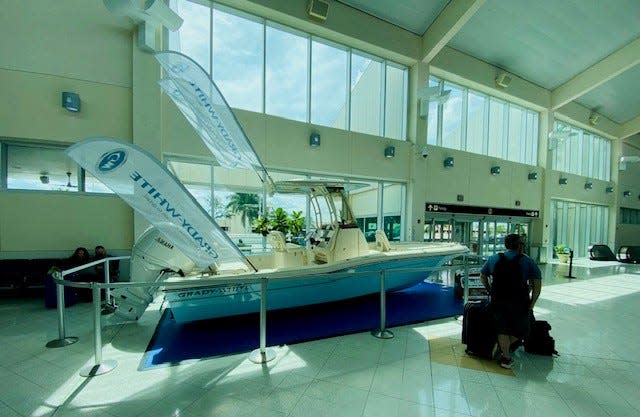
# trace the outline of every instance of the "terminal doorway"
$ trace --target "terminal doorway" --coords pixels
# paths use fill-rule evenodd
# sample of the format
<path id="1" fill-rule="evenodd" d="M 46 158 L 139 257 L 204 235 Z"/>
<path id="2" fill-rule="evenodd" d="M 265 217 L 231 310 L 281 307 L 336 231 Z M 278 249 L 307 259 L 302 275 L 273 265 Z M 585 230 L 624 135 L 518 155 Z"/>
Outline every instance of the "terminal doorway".
<path id="1" fill-rule="evenodd" d="M 488 256 L 505 251 L 504 239 L 507 234 L 514 233 L 528 236 L 530 228 L 530 219 L 524 218 L 503 218 L 495 216 L 458 216 L 449 214 L 442 214 L 426 213 L 424 227 L 424 241 L 439 242 L 457 242 L 466 245 L 474 255 L 483 256 Z M 524 251 L 528 253 L 528 246 Z"/>

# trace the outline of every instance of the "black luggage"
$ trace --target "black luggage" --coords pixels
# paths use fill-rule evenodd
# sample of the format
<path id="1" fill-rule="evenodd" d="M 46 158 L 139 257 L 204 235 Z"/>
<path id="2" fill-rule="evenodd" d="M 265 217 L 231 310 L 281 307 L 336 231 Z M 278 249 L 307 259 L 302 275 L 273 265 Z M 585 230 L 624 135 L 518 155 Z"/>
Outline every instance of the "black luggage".
<path id="1" fill-rule="evenodd" d="M 57 308 L 57 292 L 56 288 L 57 286 L 52 276 L 49 272 L 45 277 L 45 300 L 44 298 L 46 308 Z M 64 286 L 64 299 L 65 307 L 71 306 L 77 303 L 78 300 L 76 292 L 76 288 Z"/>
<path id="2" fill-rule="evenodd" d="M 480 302 L 470 302 L 465 305 L 463 314 L 462 337 L 462 343 L 467 345 L 466 352 L 467 354 L 488 359 L 492 358 L 494 348 L 497 342 L 497 335 L 495 329 L 493 316 L 491 310 L 490 304 L 485 301 Z"/>
<path id="3" fill-rule="evenodd" d="M 550 336 L 549 332 L 551 328 L 550 324 L 546 321 L 535 320 L 535 319 L 532 313 L 530 316 L 530 335 L 525 339 L 524 344 L 525 351 L 528 353 L 550 356 L 557 355 L 558 353 L 555 348 L 555 342 L 554 338 Z"/>

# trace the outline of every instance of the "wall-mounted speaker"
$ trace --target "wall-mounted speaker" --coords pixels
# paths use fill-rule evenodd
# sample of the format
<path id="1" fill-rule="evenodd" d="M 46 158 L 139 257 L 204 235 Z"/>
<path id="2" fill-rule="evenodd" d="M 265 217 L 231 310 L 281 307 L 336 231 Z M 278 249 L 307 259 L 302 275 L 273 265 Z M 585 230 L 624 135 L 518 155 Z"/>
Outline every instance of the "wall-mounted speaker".
<path id="1" fill-rule="evenodd" d="M 80 98 L 78 94 L 73 92 L 62 92 L 62 107 L 72 112 L 80 112 L 81 103 Z"/>
<path id="2" fill-rule="evenodd" d="M 496 76 L 495 80 L 496 86 L 503 88 L 507 88 L 510 84 L 512 80 L 511 76 L 507 73 L 505 72 L 501 72 Z"/>
<path id="3" fill-rule="evenodd" d="M 327 17 L 329 5 L 327 2 L 320 0 L 309 0 L 307 9 L 308 15 L 321 21 L 325 21 Z"/>

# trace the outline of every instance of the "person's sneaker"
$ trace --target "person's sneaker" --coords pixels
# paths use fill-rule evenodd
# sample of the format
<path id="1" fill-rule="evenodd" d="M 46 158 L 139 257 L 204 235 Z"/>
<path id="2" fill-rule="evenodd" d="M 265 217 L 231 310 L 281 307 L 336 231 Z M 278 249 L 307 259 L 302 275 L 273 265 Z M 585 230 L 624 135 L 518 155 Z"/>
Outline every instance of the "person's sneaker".
<path id="1" fill-rule="evenodd" d="M 513 359 L 509 358 L 502 357 L 500 360 L 499 365 L 503 368 L 507 369 L 511 369 L 512 368 L 514 363 Z"/>

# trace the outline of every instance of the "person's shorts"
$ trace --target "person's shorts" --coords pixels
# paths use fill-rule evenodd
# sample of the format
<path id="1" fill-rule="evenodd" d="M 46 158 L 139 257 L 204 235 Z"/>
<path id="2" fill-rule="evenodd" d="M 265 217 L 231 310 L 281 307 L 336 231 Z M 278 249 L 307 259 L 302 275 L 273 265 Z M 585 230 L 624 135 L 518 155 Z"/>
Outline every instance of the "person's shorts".
<path id="1" fill-rule="evenodd" d="M 497 334 L 503 334 L 513 336 L 522 339 L 526 338 L 529 334 L 530 330 L 530 324 L 528 306 L 526 307 L 509 305 L 492 305 L 495 323 L 495 326 Z"/>

